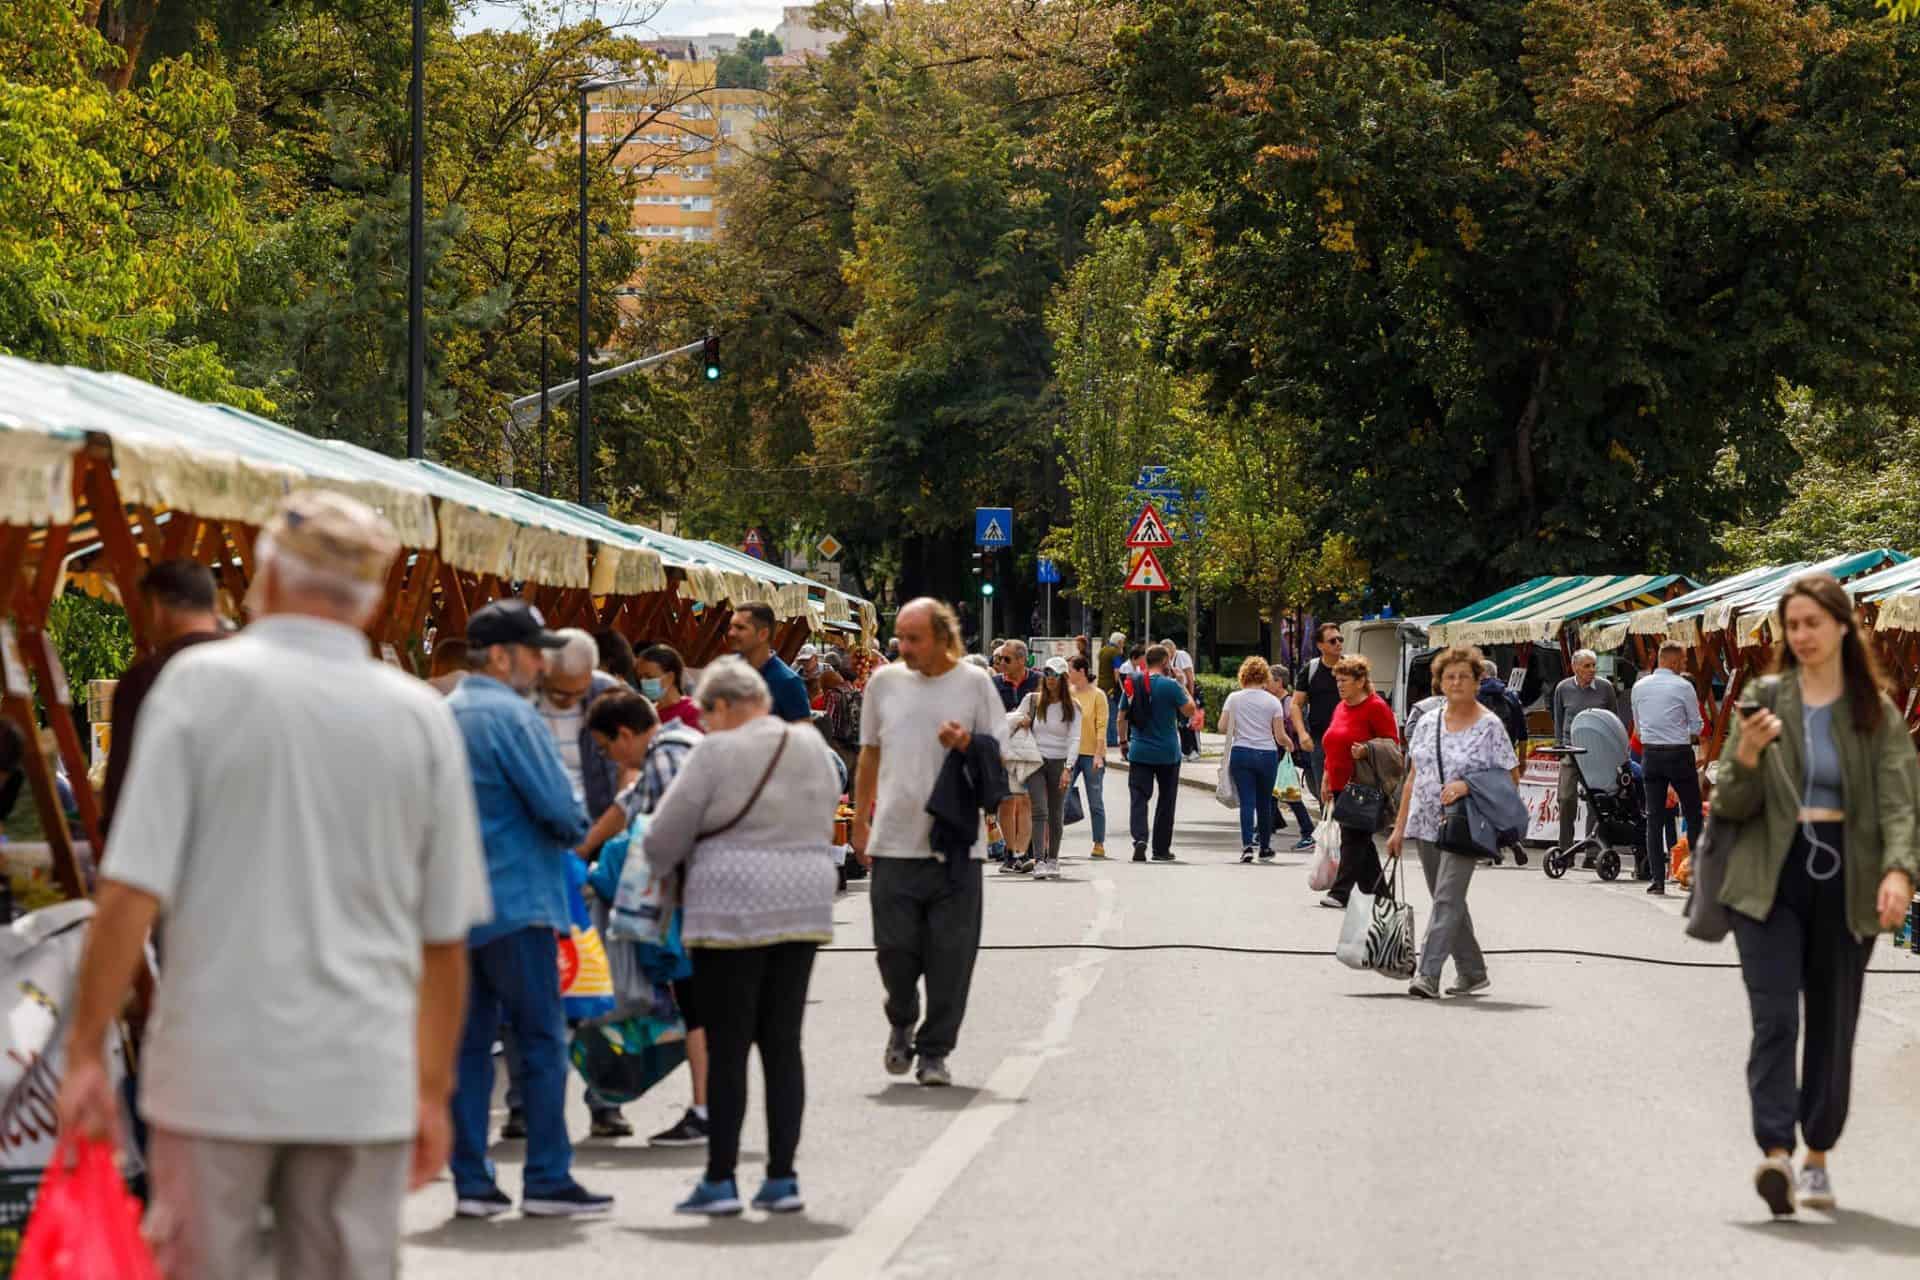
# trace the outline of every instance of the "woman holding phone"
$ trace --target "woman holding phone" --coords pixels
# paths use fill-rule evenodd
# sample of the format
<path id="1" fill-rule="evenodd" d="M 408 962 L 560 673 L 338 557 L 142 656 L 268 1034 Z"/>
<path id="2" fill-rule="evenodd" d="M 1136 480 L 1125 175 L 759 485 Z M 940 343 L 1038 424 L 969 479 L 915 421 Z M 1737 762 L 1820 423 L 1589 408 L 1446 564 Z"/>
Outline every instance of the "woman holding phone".
<path id="1" fill-rule="evenodd" d="M 1845 591 L 1830 574 L 1795 579 L 1781 600 L 1774 623 L 1780 644 L 1773 674 L 1745 694 L 1721 762 L 1711 805 L 1717 820 L 1740 823 L 1729 850 L 1719 901 L 1730 910 L 1754 1028 L 1747 1070 L 1754 1138 L 1764 1155 L 1753 1176 L 1756 1189 L 1776 1217 L 1802 1206 L 1831 1212 L 1836 1202 L 1828 1159 L 1847 1119 L 1853 1047 L 1864 977 L 1876 934 L 1896 926 L 1912 900 L 1916 867 L 1916 796 L 1920 794 L 1920 770 L 1900 712 L 1888 698 Z M 1794 1058 L 1804 1009 L 1805 1047 L 1798 1074 Z M 1792 1161 L 1798 1135 L 1807 1147 L 1797 1178 Z"/>

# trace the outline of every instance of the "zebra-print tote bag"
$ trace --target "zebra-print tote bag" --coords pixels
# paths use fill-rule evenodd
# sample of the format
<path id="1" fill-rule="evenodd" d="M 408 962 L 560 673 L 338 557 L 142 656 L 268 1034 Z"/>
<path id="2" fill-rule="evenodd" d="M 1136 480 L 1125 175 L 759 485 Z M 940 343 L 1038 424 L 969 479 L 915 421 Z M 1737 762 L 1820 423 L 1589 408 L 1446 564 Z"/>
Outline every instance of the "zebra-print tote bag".
<path id="1" fill-rule="evenodd" d="M 1415 973 L 1415 914 L 1401 892 L 1400 859 L 1391 859 L 1374 896 L 1362 892 L 1356 887 L 1348 901 L 1335 954 L 1340 961 L 1353 969 L 1370 970 L 1392 979 L 1407 980 Z"/>

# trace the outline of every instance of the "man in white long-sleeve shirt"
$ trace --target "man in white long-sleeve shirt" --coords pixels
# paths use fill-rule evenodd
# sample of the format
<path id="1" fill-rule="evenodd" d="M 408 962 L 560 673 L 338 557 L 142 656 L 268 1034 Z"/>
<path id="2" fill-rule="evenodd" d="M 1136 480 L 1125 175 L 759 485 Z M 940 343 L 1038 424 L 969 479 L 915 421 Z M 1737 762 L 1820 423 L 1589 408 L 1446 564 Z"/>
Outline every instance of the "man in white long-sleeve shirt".
<path id="1" fill-rule="evenodd" d="M 1689 841 L 1696 842 L 1702 829 L 1702 804 L 1693 743 L 1703 729 L 1698 693 L 1691 681 L 1684 677 L 1685 647 L 1670 640 L 1661 645 L 1657 669 L 1636 681 L 1631 694 L 1632 709 L 1642 745 L 1649 873 L 1649 895 L 1665 895 L 1666 857 L 1660 823 L 1654 819 L 1664 807 L 1667 786 L 1678 795 Z"/>

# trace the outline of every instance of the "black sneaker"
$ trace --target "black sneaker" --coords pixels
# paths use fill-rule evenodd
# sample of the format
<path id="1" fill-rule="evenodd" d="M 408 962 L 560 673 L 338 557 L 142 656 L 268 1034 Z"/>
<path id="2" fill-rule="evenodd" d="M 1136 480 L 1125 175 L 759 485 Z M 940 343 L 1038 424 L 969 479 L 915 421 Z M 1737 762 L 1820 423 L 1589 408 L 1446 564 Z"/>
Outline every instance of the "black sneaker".
<path id="1" fill-rule="evenodd" d="M 1259 850 L 1257 855 L 1260 861 L 1265 862 L 1272 861 L 1276 856 L 1275 851 L 1271 848 L 1264 848 Z"/>
<path id="2" fill-rule="evenodd" d="M 606 1108 L 592 1113 L 590 1136 L 596 1138 L 623 1138 L 633 1136 L 635 1131 L 631 1123 L 615 1108 Z"/>
<path id="3" fill-rule="evenodd" d="M 462 1219 L 489 1219 L 511 1211 L 513 1201 L 496 1187 L 479 1194 L 458 1196 L 456 1207 L 456 1217 Z"/>
<path id="4" fill-rule="evenodd" d="M 675 1125 L 649 1138 L 649 1145 L 664 1148 L 701 1146 L 707 1142 L 709 1134 L 708 1121 L 689 1108 Z"/>
<path id="5" fill-rule="evenodd" d="M 514 1107 L 509 1112 L 500 1134 L 501 1140 L 524 1140 L 527 1136 L 524 1110 Z"/>
<path id="6" fill-rule="evenodd" d="M 1175 854 L 1168 852 L 1156 853 L 1152 855 L 1152 860 L 1156 862 L 1171 862 L 1176 860 Z"/>
<path id="7" fill-rule="evenodd" d="M 1654 882 L 1649 884 L 1645 892 L 1651 896 L 1666 896 L 1666 889 L 1663 882 Z"/>
<path id="8" fill-rule="evenodd" d="M 570 1183 L 566 1188 L 537 1196 L 529 1195 L 522 1198 L 522 1214 L 531 1217 L 566 1217 L 603 1215 L 610 1212 L 614 1203 L 613 1197 L 590 1192 L 576 1183 Z"/>
<path id="9" fill-rule="evenodd" d="M 1250 864 L 1254 862 L 1256 855 L 1256 847 L 1250 844 L 1243 847 L 1243 850 L 1239 860 L 1243 864 Z"/>
<path id="10" fill-rule="evenodd" d="M 1135 843 L 1132 859 L 1136 863 L 1148 861 L 1147 850 L 1147 846 L 1142 843 Z"/>

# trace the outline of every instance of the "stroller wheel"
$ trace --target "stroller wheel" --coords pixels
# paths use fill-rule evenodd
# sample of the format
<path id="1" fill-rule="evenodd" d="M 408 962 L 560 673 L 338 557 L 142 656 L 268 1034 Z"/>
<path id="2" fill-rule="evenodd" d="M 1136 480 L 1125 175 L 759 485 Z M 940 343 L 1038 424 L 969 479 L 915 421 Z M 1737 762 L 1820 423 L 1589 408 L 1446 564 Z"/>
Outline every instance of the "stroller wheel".
<path id="1" fill-rule="evenodd" d="M 1597 873 L 1603 881 L 1613 881 L 1617 879 L 1621 870 L 1621 861 L 1617 853 L 1609 850 L 1600 855 L 1597 865 Z"/>
<path id="2" fill-rule="evenodd" d="M 1542 857 L 1542 868 L 1548 878 L 1557 880 L 1563 877 L 1570 868 L 1572 861 L 1571 855 L 1562 853 L 1559 849 L 1550 849 Z"/>

